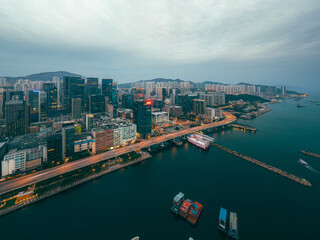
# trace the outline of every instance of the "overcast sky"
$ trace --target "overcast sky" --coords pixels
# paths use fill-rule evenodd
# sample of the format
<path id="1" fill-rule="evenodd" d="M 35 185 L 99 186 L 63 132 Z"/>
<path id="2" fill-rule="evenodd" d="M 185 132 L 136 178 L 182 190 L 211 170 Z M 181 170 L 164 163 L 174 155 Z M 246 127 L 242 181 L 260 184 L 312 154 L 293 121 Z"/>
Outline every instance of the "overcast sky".
<path id="1" fill-rule="evenodd" d="M 242 81 L 259 84 L 281 84 L 309 88 L 320 88 L 320 0 L 314 0 L 194 0 L 70 0 L 0 0 L 0 76 L 16 76 L 48 71 L 64 70 L 88 76 L 110 77 L 121 83 L 159 77 L 184 79 L 198 82 L 208 80 L 235 83 Z"/>

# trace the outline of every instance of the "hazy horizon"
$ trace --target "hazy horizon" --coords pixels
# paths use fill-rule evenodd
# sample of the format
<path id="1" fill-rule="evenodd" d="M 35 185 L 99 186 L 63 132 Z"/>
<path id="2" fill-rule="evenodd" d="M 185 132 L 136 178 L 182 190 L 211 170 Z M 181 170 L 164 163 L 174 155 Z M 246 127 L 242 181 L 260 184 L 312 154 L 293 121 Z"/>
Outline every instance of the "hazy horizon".
<path id="1" fill-rule="evenodd" d="M 23 76 L 35 73 L 51 71 L 66 71 L 102 78 L 112 78 L 121 83 L 161 77 L 174 79 L 178 78 L 195 82 L 214 81 L 231 84 L 241 82 L 270 85 L 286 85 L 290 88 L 301 89 L 307 91 L 320 92 L 319 78 L 320 74 L 320 23 L 319 14 L 320 6 L 316 0 L 300 1 L 268 1 L 264 0 L 256 1 L 246 0 L 235 4 L 230 0 L 206 1 L 186 1 L 182 4 L 178 1 L 108 1 L 96 0 L 88 2 L 71 0 L 67 2 L 43 0 L 8 1 L 0 0 L 1 32 L 0 39 L 1 55 L 0 76 Z"/>

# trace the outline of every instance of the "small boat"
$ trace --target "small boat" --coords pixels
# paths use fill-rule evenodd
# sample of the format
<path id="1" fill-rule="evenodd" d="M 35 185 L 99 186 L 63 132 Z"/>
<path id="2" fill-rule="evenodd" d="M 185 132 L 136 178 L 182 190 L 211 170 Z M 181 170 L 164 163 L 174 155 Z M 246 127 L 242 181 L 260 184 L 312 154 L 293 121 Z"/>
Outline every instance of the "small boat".
<path id="1" fill-rule="evenodd" d="M 300 102 L 298 102 L 297 107 L 300 108 L 305 107 L 301 105 Z"/>
<path id="2" fill-rule="evenodd" d="M 230 212 L 229 229 L 228 234 L 229 238 L 236 240 L 240 239 L 239 238 L 238 233 L 238 225 L 237 214 L 234 212 Z"/>
<path id="3" fill-rule="evenodd" d="M 221 207 L 220 210 L 219 218 L 219 222 L 217 228 L 220 231 L 224 233 L 226 233 L 227 229 L 226 228 L 227 214 L 227 210 Z"/>
<path id="4" fill-rule="evenodd" d="M 177 215 L 178 214 L 182 204 L 184 201 L 184 194 L 181 192 L 180 192 L 174 197 L 173 202 L 173 206 L 171 207 L 171 211 L 175 214 Z"/>
<path id="5" fill-rule="evenodd" d="M 303 159 L 299 159 L 298 161 L 301 165 L 305 166 L 309 166 L 309 164 L 305 161 Z"/>
<path id="6" fill-rule="evenodd" d="M 137 236 L 131 239 L 132 240 L 139 240 L 140 239 L 139 236 Z"/>

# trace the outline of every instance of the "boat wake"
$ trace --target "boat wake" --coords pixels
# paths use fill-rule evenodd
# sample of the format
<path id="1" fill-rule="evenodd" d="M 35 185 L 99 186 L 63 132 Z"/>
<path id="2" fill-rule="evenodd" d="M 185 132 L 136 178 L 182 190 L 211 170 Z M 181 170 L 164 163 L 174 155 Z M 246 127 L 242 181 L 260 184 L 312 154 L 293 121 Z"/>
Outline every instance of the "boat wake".
<path id="1" fill-rule="evenodd" d="M 305 166 L 306 168 L 313 172 L 317 174 L 320 174 L 320 172 L 312 167 L 310 166 Z"/>

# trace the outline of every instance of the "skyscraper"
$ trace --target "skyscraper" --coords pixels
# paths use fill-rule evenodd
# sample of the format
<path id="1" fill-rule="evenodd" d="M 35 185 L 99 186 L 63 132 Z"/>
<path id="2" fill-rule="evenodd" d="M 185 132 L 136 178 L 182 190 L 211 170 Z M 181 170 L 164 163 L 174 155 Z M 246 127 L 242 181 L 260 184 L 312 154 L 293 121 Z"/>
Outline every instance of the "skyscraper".
<path id="1" fill-rule="evenodd" d="M 40 120 L 40 91 L 38 90 L 31 90 L 33 91 L 29 91 L 29 96 L 30 114 L 30 122 L 39 122 Z"/>
<path id="2" fill-rule="evenodd" d="M 122 107 L 125 108 L 130 109 L 134 109 L 134 95 L 132 94 L 123 94 L 122 97 Z"/>
<path id="3" fill-rule="evenodd" d="M 72 98 L 72 118 L 75 119 L 80 119 L 81 117 L 81 100 L 80 98 L 74 99 L 76 98 Z"/>
<path id="4" fill-rule="evenodd" d="M 113 83 L 113 79 L 102 79 L 102 95 L 107 96 L 109 100 L 109 103 L 113 105 L 115 112 L 118 107 L 117 94 L 117 85 L 114 81 Z"/>
<path id="5" fill-rule="evenodd" d="M 91 95 L 99 94 L 98 89 L 98 78 L 87 78 L 86 81 L 85 89 L 86 93 L 86 97 L 90 96 Z"/>
<path id="6" fill-rule="evenodd" d="M 43 83 L 43 91 L 47 93 L 47 111 L 56 111 L 58 108 L 58 94 L 56 85 L 53 83 Z"/>
<path id="7" fill-rule="evenodd" d="M 30 109 L 25 101 L 12 100 L 7 102 L 6 103 L 5 107 L 6 111 L 5 121 L 6 125 L 6 135 L 9 136 L 15 136 L 27 134 L 28 130 L 29 122 L 29 113 Z"/>
<path id="8" fill-rule="evenodd" d="M 281 93 L 282 95 L 286 95 L 286 86 L 282 86 L 281 89 Z"/>
<path id="9" fill-rule="evenodd" d="M 81 79 L 81 77 L 63 77 L 64 98 L 64 106 L 69 114 L 72 110 L 72 104 L 71 99 L 74 98 L 80 98 L 81 100 L 81 106 L 84 106 L 85 104 L 85 96 L 84 98 L 85 91 L 84 89 L 85 83 L 84 79 Z"/>
<path id="10" fill-rule="evenodd" d="M 89 97 L 89 109 L 90 113 L 106 112 L 106 108 L 105 99 L 106 97 L 102 95 L 93 95 Z"/>
<path id="11" fill-rule="evenodd" d="M 74 132 L 75 134 L 74 126 L 68 126 L 62 128 L 62 145 L 63 159 L 65 159 L 72 156 L 74 152 Z"/>
<path id="12" fill-rule="evenodd" d="M 60 134 L 55 134 L 57 135 L 48 136 L 47 141 L 47 160 L 49 164 L 54 164 L 62 161 L 62 135 Z"/>
<path id="13" fill-rule="evenodd" d="M 148 134 L 152 133 L 151 132 L 151 108 L 152 102 L 150 101 L 140 100 L 135 103 L 134 115 L 134 119 L 137 126 L 137 131 L 140 135 L 142 138 L 146 138 Z"/>

